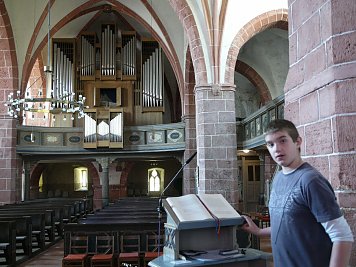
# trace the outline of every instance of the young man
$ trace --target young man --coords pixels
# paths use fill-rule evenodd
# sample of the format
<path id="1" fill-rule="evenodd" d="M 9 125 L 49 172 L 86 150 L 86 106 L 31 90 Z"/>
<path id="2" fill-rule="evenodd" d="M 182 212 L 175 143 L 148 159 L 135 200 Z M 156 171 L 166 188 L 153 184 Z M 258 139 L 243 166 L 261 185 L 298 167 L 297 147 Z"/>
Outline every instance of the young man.
<path id="1" fill-rule="evenodd" d="M 273 181 L 269 205 L 271 227 L 260 229 L 249 217 L 245 216 L 247 223 L 241 229 L 258 236 L 271 236 L 274 267 L 346 267 L 349 262 L 353 240 L 353 236 L 349 226 L 341 212 L 333 190 L 327 179 L 320 174 L 317 170 L 307 163 L 303 162 L 300 153 L 300 149 L 302 141 L 294 124 L 286 120 L 274 120 L 268 126 L 266 131 L 265 140 L 272 159 L 283 168 L 276 176 Z"/>

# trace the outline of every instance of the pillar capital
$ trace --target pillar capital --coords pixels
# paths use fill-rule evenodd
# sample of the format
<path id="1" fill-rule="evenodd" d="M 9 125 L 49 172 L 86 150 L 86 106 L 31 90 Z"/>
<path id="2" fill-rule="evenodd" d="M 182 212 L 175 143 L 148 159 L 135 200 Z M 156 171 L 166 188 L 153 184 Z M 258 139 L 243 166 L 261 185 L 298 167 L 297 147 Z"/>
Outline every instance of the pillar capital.
<path id="1" fill-rule="evenodd" d="M 222 91 L 236 91 L 236 85 L 234 84 L 224 83 L 226 84 L 197 84 L 194 89 L 195 92 L 200 91 L 204 91 L 206 90 L 211 91 L 214 96 L 218 96 L 220 95 Z"/>
<path id="2" fill-rule="evenodd" d="M 107 170 L 109 166 L 113 161 L 113 159 L 109 157 L 98 157 L 100 158 L 96 158 L 96 161 L 100 164 L 101 168 L 101 171 L 100 172 Z"/>
<path id="3" fill-rule="evenodd" d="M 188 120 L 195 120 L 196 117 L 195 114 L 189 114 L 187 115 L 183 115 L 181 118 L 183 122 L 187 121 Z"/>
<path id="4" fill-rule="evenodd" d="M 30 172 L 38 162 L 36 159 L 36 161 L 34 160 L 24 159 L 23 162 L 23 166 L 25 170 L 26 171 Z"/>

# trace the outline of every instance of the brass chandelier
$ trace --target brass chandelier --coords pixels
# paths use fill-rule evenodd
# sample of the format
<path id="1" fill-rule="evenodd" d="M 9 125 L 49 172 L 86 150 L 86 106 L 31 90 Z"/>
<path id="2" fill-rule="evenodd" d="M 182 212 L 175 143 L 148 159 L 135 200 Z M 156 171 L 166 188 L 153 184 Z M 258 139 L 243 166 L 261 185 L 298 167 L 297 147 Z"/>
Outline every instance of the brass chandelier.
<path id="1" fill-rule="evenodd" d="M 38 96 L 39 97 L 31 97 L 29 96 L 21 97 L 20 91 L 17 91 L 15 96 L 13 92 L 8 95 L 7 103 L 5 105 L 8 109 L 7 114 L 13 118 L 26 117 L 25 112 L 48 113 L 57 114 L 62 113 L 66 113 L 71 114 L 78 113 L 78 118 L 84 118 L 85 101 L 85 97 L 80 94 L 78 100 L 74 99 L 75 93 L 67 94 L 58 98 L 50 98 Z"/>
<path id="2" fill-rule="evenodd" d="M 47 34 L 48 42 L 47 44 L 48 48 L 48 65 L 44 67 L 44 71 L 46 74 L 46 96 L 43 96 L 41 88 L 38 92 L 36 97 L 32 97 L 28 91 L 31 87 L 39 78 L 25 90 L 24 94 L 21 94 L 21 90 L 19 90 L 15 93 L 10 93 L 5 104 L 7 108 L 7 114 L 16 119 L 23 117 L 26 117 L 26 112 L 50 114 L 69 114 L 74 121 L 74 113 L 78 114 L 79 119 L 85 117 L 84 109 L 88 107 L 85 106 L 85 96 L 79 95 L 77 100 L 72 86 L 67 84 L 66 86 L 62 85 L 60 93 L 57 89 L 52 87 L 56 86 L 52 83 L 53 76 L 53 72 L 50 66 L 50 0 L 48 2 L 48 36 Z M 69 77 L 70 73 L 63 73 Z M 64 115 L 63 119 L 65 120 L 66 116 Z M 43 118 L 47 118 L 45 114 Z"/>

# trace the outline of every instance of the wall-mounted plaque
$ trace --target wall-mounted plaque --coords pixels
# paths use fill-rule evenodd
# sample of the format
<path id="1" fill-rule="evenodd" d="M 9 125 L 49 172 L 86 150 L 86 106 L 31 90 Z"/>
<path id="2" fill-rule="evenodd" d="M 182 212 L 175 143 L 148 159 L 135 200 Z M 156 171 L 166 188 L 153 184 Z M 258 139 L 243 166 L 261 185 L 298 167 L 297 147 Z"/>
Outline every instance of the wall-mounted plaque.
<path id="1" fill-rule="evenodd" d="M 164 131 L 151 131 L 146 133 L 147 140 L 147 144 L 156 144 L 165 143 L 165 136 Z"/>
<path id="2" fill-rule="evenodd" d="M 184 142 L 184 137 L 183 130 L 167 130 L 167 143 L 171 143 Z"/>

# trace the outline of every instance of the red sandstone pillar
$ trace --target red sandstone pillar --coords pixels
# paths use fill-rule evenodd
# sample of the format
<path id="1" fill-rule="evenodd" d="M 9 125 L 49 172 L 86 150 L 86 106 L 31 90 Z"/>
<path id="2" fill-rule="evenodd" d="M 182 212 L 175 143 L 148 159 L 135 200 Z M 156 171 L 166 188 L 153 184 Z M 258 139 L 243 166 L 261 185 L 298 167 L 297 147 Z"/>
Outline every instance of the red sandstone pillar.
<path id="1" fill-rule="evenodd" d="M 338 200 L 353 231 L 356 235 L 356 219 L 355 215 L 356 207 L 356 156 L 355 152 L 356 136 L 356 111 L 355 107 L 356 97 L 356 8 L 355 0 L 347 0 L 343 1 L 331 0 L 318 1 L 314 0 L 289 0 L 289 26 L 290 68 L 285 87 L 285 117 L 296 123 L 299 131 L 303 138 L 302 154 L 304 159 L 312 164 L 317 168 L 328 178 L 336 192 Z M 354 244 L 350 266 L 356 266 L 356 253 Z"/>

